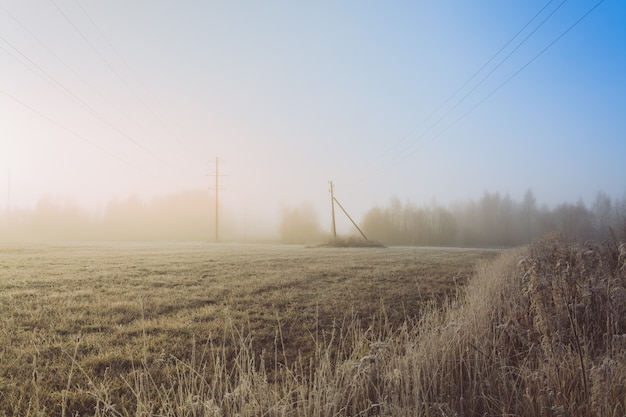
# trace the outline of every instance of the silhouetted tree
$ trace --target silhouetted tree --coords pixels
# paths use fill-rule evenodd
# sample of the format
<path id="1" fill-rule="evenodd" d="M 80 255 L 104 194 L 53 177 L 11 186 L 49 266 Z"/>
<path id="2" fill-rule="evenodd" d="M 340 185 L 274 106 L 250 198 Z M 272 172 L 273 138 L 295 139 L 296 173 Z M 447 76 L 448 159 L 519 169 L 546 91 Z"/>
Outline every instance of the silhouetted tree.
<path id="1" fill-rule="evenodd" d="M 606 237 L 610 228 L 615 222 L 612 199 L 605 193 L 600 191 L 596 194 L 596 199 L 592 207 L 592 220 L 596 239 L 600 240 Z"/>
<path id="2" fill-rule="evenodd" d="M 575 204 L 564 203 L 551 210 L 545 205 L 538 209 L 534 194 L 530 188 L 524 194 L 522 202 L 516 202 L 508 195 L 503 196 L 499 193 L 485 192 L 479 202 L 470 201 L 463 203 L 457 202 L 448 209 L 434 203 L 424 206 L 418 206 L 412 203 L 403 204 L 396 198 L 391 199 L 387 207 L 375 207 L 367 212 L 362 223 L 362 227 L 368 237 L 392 245 L 451 245 L 474 246 L 511 246 L 525 244 L 550 231 L 557 231 L 569 238 L 584 240 L 597 236 L 597 231 L 602 230 L 605 234 L 611 227 L 618 229 L 624 225 L 626 212 L 626 201 L 613 203 L 610 197 L 602 192 L 598 194 L 592 211 L 588 210 L 581 200 Z"/>
<path id="3" fill-rule="evenodd" d="M 282 213 L 282 217 L 280 225 L 280 235 L 283 242 L 292 244 L 299 243 L 303 243 L 319 241 L 321 237 L 321 231 L 317 217 L 313 206 L 307 203 L 303 203 L 299 206 L 294 208 L 283 208 Z"/>
<path id="4" fill-rule="evenodd" d="M 554 216 L 556 223 L 556 230 L 568 238 L 572 239 L 587 240 L 593 238 L 594 232 L 591 212 L 587 210 L 581 199 L 576 204 L 564 203 L 556 207 L 554 211 Z"/>
<path id="5" fill-rule="evenodd" d="M 367 211 L 361 224 L 361 228 L 370 239 L 378 240 L 392 245 L 393 236 L 393 223 L 388 219 L 387 210 L 379 207 L 375 207 Z"/>
<path id="6" fill-rule="evenodd" d="M 534 237 L 534 229 L 535 217 L 537 212 L 536 203 L 536 199 L 534 194 L 531 188 L 529 188 L 524 195 L 522 206 L 523 206 L 524 223 L 528 238 L 526 243 L 530 243 Z"/>

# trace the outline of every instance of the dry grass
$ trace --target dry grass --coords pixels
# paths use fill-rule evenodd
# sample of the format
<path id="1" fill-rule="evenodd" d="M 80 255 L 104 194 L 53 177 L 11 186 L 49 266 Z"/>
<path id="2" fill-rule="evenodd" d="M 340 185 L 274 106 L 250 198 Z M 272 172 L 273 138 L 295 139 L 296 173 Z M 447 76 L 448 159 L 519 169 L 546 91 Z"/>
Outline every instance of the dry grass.
<path id="1" fill-rule="evenodd" d="M 580 245 L 555 236 L 549 236 L 524 250 L 509 251 L 496 261 L 482 266 L 461 300 L 427 316 L 401 344 L 401 350 L 393 353 L 384 371 L 386 378 L 379 391 L 389 393 L 386 415 L 459 416 L 626 416 L 626 252 L 626 245 L 589 243 Z"/>
<path id="2" fill-rule="evenodd" d="M 555 416 L 626 416 L 626 245 L 616 239 L 607 243 L 575 244 L 550 235 L 529 248 L 502 252 L 396 248 L 388 249 L 273 248 L 200 246 L 5 248 L 0 263 L 2 274 L 2 338 L 0 392 L 4 415 L 189 416 Z"/>
<path id="3" fill-rule="evenodd" d="M 348 364 L 367 355 L 369 342 L 388 339 L 407 321 L 416 321 L 425 306 L 453 296 L 473 272 L 477 260 L 496 257 L 497 252 L 398 248 L 304 248 L 292 246 L 148 245 L 98 245 L 59 245 L 3 246 L 0 250 L 0 340 L 0 415 L 201 415 L 218 410 L 223 414 L 255 414 L 244 410 L 300 410 L 308 415 L 312 408 L 326 407 L 335 391 L 332 384 L 321 389 Z M 320 388 L 303 390 L 304 380 Z"/>
<path id="4" fill-rule="evenodd" d="M 361 238 L 355 237 L 350 237 L 346 238 L 335 238 L 319 246 L 324 247 L 331 247 L 344 248 L 353 247 L 357 248 L 362 247 L 383 248 L 386 246 L 380 242 L 375 240 L 366 240 Z"/>

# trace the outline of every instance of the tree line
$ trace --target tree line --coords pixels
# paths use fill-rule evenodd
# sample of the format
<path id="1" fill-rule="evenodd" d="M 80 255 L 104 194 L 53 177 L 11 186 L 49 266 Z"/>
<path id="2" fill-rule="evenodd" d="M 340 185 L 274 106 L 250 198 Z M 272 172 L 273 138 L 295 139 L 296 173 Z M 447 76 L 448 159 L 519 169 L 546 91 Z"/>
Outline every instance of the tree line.
<path id="1" fill-rule="evenodd" d="M 600 191 L 590 206 L 585 205 L 582 200 L 575 203 L 563 203 L 553 208 L 538 204 L 532 190 L 528 190 L 521 201 L 515 201 L 509 195 L 487 192 L 477 201 L 472 200 L 448 205 L 433 203 L 419 205 L 394 198 L 385 206 L 377 206 L 368 210 L 358 224 L 370 240 L 377 240 L 387 245 L 448 246 L 492 246 L 505 247 L 525 244 L 551 231 L 556 231 L 569 238 L 584 240 L 606 238 L 610 230 L 626 226 L 626 194 L 622 200 L 613 198 Z M 111 201 L 95 214 L 86 212 L 71 201 L 45 197 L 31 210 L 13 210 L 0 217 L 0 241 L 54 240 L 73 241 L 212 241 L 214 237 L 214 201 L 206 191 L 195 190 L 143 201 L 136 197 Z M 313 244 L 330 240 L 330 224 L 320 227 L 320 217 L 311 203 L 303 203 L 294 207 L 282 207 L 276 230 L 272 231 L 269 222 L 253 218 L 255 213 L 250 213 L 250 221 L 237 218 L 226 209 L 220 215 L 220 241 L 268 241 L 295 244 Z"/>
<path id="2" fill-rule="evenodd" d="M 69 199 L 61 199 L 49 196 L 42 197 L 34 208 L 29 210 L 15 209 L 5 214 L 6 222 L 0 221 L 0 240 L 9 241 L 158 241 L 199 241 L 206 240 L 212 235 L 211 224 L 208 219 L 214 214 L 212 201 L 206 192 L 200 190 L 180 193 L 145 201 L 136 196 L 123 199 L 114 199 L 94 213 L 86 211 Z"/>
<path id="3" fill-rule="evenodd" d="M 515 246 L 525 244 L 549 232 L 556 231 L 569 238 L 585 241 L 591 239 L 605 239 L 614 230 L 626 226 L 626 197 L 621 200 L 612 198 L 604 192 L 598 192 L 594 201 L 588 208 L 582 200 L 575 203 L 562 203 L 553 208 L 544 205 L 538 206 L 534 193 L 529 188 L 521 201 L 515 201 L 508 195 L 503 195 L 498 192 L 485 192 L 480 200 L 452 204 L 446 207 L 435 203 L 419 206 L 410 202 L 403 203 L 397 198 L 392 199 L 386 207 L 374 207 L 368 211 L 360 224 L 369 239 L 378 240 L 388 245 L 420 245 L 495 246 Z"/>

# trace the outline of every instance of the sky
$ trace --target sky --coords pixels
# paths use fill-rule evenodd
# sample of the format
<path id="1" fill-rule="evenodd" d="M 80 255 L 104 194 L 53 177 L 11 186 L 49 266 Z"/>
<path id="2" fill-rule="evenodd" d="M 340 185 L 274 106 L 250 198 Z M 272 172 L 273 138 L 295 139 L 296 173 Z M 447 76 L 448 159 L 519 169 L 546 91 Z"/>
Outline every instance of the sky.
<path id="1" fill-rule="evenodd" d="M 333 181 L 335 196 L 357 221 L 372 207 L 385 205 L 393 198 L 420 204 L 478 200 L 486 192 L 499 192 L 519 201 L 530 187 L 539 203 L 592 202 L 599 190 L 619 199 L 626 196 L 626 4 L 622 0 L 428 1 L 327 1 L 305 2 L 280 1 L 44 0 L 0 0 L 0 210 L 34 207 L 44 195 L 73 202 L 89 210 L 101 210 L 109 201 L 136 196 L 145 200 L 186 190 L 204 189 L 213 194 L 217 170 L 220 206 L 249 217 L 275 219 L 283 208 L 311 204 L 325 223 L 330 215 L 329 181 Z"/>

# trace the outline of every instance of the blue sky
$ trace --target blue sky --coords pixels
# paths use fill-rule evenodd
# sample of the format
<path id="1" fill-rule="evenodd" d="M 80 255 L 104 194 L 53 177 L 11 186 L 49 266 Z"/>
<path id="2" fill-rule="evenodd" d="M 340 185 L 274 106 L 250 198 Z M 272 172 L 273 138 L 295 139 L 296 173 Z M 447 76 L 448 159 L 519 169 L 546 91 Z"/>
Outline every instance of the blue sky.
<path id="1" fill-rule="evenodd" d="M 221 158 L 222 205 L 234 213 L 251 210 L 259 217 L 276 218 L 281 208 L 308 202 L 316 207 L 323 222 L 328 215 L 328 180 L 335 181 L 337 198 L 358 219 L 372 206 L 385 204 L 393 197 L 419 204 L 479 199 L 485 191 L 505 193 L 518 200 L 531 187 L 539 202 L 551 205 L 583 199 L 589 206 L 599 190 L 621 199 L 626 193 L 626 3 L 618 0 L 605 0 L 570 30 L 565 32 L 597 3 L 593 1 L 474 1 L 388 2 L 358 1 L 286 2 L 162 1 L 0 0 L 0 192 L 0 199 L 13 207 L 32 207 L 43 195 L 72 200 L 88 208 L 102 207 L 111 199 L 136 195 L 142 198 L 212 186 L 215 156 Z M 489 63 L 490 59 L 527 24 L 526 28 Z"/>

